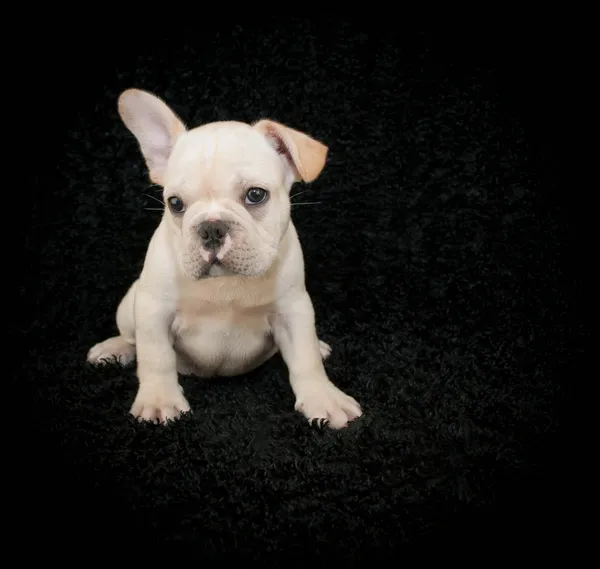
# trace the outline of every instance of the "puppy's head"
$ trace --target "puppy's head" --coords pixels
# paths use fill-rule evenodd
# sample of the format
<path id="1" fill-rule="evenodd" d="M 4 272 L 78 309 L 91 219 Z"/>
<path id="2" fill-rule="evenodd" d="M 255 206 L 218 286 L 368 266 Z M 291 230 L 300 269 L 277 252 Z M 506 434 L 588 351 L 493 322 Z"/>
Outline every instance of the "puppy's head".
<path id="1" fill-rule="evenodd" d="M 326 146 L 303 133 L 270 120 L 262 120 L 252 125 L 231 121 L 215 122 L 188 130 L 172 110 L 159 98 L 145 91 L 130 89 L 120 95 L 118 106 L 121 119 L 137 139 L 153 182 L 163 187 L 165 218 L 182 272 L 193 279 L 227 275 L 258 276 L 265 273 L 276 259 L 280 242 L 288 226 L 290 218 L 289 190 L 295 181 L 311 182 L 319 175 L 324 166 L 328 150 Z"/>

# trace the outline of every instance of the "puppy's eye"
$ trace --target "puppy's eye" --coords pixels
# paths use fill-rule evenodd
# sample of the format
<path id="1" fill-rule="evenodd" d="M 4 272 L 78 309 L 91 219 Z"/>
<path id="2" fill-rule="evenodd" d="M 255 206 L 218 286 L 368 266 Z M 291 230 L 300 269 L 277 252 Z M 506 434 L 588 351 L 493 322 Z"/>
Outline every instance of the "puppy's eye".
<path id="1" fill-rule="evenodd" d="M 168 203 L 170 208 L 172 212 L 177 213 L 181 213 L 185 210 L 185 206 L 181 199 L 175 196 L 173 196 L 168 198 Z"/>
<path id="2" fill-rule="evenodd" d="M 245 203 L 251 205 L 255 205 L 263 203 L 267 200 L 269 194 L 268 194 L 267 190 L 260 188 L 255 187 L 250 189 L 246 194 Z"/>

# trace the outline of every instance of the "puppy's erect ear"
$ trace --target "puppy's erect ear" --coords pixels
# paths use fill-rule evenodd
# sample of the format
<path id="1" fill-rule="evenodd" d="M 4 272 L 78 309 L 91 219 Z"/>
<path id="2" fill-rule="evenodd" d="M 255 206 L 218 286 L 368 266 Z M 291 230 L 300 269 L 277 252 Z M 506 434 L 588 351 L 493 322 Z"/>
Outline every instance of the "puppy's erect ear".
<path id="1" fill-rule="evenodd" d="M 177 115 L 159 98 L 148 92 L 136 89 L 128 89 L 121 94 L 118 100 L 118 111 L 124 123 L 136 138 L 149 170 L 150 179 L 156 184 L 163 185 L 163 178 L 168 160 L 176 140 L 186 130 L 184 125 Z"/>
<path id="2" fill-rule="evenodd" d="M 266 136 L 267 140 L 273 147 L 286 161 L 292 170 L 295 181 L 311 182 L 318 177 L 324 167 L 328 151 L 328 147 L 304 133 L 267 119 L 263 119 L 254 124 L 255 128 Z"/>

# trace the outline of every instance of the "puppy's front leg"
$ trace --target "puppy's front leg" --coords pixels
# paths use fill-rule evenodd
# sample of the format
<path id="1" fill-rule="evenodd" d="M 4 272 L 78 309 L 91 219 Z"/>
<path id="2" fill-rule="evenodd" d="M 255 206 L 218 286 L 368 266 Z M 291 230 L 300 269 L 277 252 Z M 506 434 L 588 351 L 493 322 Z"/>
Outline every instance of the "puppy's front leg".
<path id="1" fill-rule="evenodd" d="M 294 293 L 285 299 L 278 308 L 273 324 L 274 339 L 288 367 L 291 387 L 296 397 L 295 409 L 302 412 L 309 420 L 317 419 L 327 421 L 332 428 L 346 427 L 348 422 L 360 416 L 362 412 L 359 404 L 351 397 L 345 394 L 332 383 L 327 376 L 323 363 L 316 331 L 313 305 L 307 291 Z"/>
<path id="2" fill-rule="evenodd" d="M 181 413 L 189 411 L 190 407 L 178 382 L 176 355 L 171 342 L 170 328 L 174 314 L 173 305 L 155 293 L 138 289 L 135 301 L 137 365 L 139 384 L 138 392 L 129 413 L 140 419 L 165 423 L 178 417 Z"/>

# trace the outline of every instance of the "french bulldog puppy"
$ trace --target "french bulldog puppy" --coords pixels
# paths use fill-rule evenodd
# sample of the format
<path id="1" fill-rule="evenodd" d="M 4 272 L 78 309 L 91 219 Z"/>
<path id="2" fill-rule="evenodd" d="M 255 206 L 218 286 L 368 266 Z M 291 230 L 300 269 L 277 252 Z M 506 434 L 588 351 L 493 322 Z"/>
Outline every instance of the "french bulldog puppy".
<path id="1" fill-rule="evenodd" d="M 290 215 L 290 190 L 294 182 L 312 182 L 324 169 L 328 148 L 308 135 L 270 120 L 260 120 L 253 125 L 233 121 L 213 122 L 189 130 L 163 100 L 145 91 L 130 88 L 120 95 L 117 106 L 124 124 L 137 139 L 152 181 L 163 188 L 165 212 L 150 241 L 141 273 L 123 298 L 115 314 L 119 335 L 91 347 L 87 361 L 98 364 L 117 359 L 123 366 L 137 359 L 138 391 L 130 411 L 137 419 L 165 423 L 191 410 L 178 380 L 178 373 L 202 377 L 244 374 L 260 365 L 279 351 L 288 368 L 290 384 L 295 396 L 295 408 L 308 419 L 326 421 L 331 428 L 342 428 L 362 414 L 359 404 L 329 381 L 323 362 L 332 349 L 316 335 L 314 307 L 305 287 L 303 253 Z"/>

